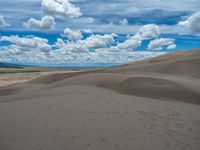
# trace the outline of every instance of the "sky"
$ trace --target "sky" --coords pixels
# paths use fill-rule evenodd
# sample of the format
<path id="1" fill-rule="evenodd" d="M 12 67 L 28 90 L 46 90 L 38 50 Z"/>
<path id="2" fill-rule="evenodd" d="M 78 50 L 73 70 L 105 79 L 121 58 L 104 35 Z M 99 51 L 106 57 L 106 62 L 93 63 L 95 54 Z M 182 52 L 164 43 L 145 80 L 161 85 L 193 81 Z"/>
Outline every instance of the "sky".
<path id="1" fill-rule="evenodd" d="M 189 50 L 195 48 L 200 48 L 200 0 L 168 0 L 167 2 L 162 0 L 14 0 L 0 0 L 0 62 L 5 62 L 29 65 L 54 66 L 109 66 L 127 63 L 179 50 Z"/>

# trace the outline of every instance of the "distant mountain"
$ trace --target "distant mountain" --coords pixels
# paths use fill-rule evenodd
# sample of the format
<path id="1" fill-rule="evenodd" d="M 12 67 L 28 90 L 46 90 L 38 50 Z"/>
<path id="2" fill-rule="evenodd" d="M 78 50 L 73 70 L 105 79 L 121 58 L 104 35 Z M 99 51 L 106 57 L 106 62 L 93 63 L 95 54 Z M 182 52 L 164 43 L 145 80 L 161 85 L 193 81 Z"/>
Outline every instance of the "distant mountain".
<path id="1" fill-rule="evenodd" d="M 8 63 L 4 63 L 0 62 L 0 68 L 23 68 L 23 66 L 16 64 Z"/>

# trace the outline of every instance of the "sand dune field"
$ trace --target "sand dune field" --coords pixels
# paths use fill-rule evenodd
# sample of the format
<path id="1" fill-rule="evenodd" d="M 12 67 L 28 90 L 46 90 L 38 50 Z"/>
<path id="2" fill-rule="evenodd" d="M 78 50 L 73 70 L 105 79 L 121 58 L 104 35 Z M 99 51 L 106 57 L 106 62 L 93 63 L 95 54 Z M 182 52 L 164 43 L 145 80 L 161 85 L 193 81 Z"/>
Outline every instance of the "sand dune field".
<path id="1" fill-rule="evenodd" d="M 5 150 L 135 150 L 200 150 L 200 49 L 195 49 L 190 51 L 179 51 L 154 58 L 136 62 L 116 67 L 86 71 L 43 75 L 43 76 L 21 83 L 0 87 L 0 149 Z"/>

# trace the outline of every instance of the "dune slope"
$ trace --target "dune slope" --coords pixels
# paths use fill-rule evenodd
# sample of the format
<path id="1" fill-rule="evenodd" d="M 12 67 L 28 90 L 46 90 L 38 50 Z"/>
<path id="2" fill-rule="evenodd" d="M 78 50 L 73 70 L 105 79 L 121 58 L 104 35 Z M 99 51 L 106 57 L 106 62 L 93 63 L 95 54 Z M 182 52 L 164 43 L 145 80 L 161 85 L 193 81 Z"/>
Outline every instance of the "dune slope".
<path id="1" fill-rule="evenodd" d="M 33 85 L 40 84 L 44 85 L 44 88 L 52 88 L 65 87 L 71 85 L 94 86 L 117 92 L 123 94 L 138 96 L 143 97 L 152 98 L 160 100 L 172 100 L 185 102 L 189 103 L 200 104 L 200 99 L 199 101 L 200 93 L 200 86 L 199 82 L 200 78 L 200 49 L 196 49 L 191 51 L 179 51 L 160 56 L 155 58 L 117 67 L 112 68 L 80 72 L 64 73 L 47 75 L 33 80 L 23 85 L 12 86 L 10 87 L 0 89 L 0 96 L 9 95 L 13 92 L 22 90 Z"/>

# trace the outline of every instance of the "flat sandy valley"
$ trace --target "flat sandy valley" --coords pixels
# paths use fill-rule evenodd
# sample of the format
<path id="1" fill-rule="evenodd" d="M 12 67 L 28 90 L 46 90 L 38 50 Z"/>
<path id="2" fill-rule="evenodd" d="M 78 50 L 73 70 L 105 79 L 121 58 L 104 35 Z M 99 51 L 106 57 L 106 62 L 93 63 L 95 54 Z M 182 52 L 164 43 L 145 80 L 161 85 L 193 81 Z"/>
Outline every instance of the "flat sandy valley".
<path id="1" fill-rule="evenodd" d="M 156 58 L 151 59 L 111 68 L 93 70 L 77 72 L 65 72 L 35 75 L 16 75 L 13 80 L 17 84 L 3 83 L 2 76 L 0 80 L 2 86 L 0 90 L 0 150 L 200 150 L 200 48 L 190 51 L 169 53 Z M 4 77 L 4 81 L 9 79 Z M 18 78 L 20 81 L 14 80 Z"/>
<path id="2" fill-rule="evenodd" d="M 83 68 L 77 69 L 71 69 L 57 68 L 59 69 L 53 68 L 49 68 L 51 69 L 45 68 L 0 68 L 0 87 L 3 87 L 8 86 L 13 84 L 22 83 L 39 77 L 45 75 L 53 74 L 66 73 L 79 72 L 81 71 L 88 70 Z"/>

